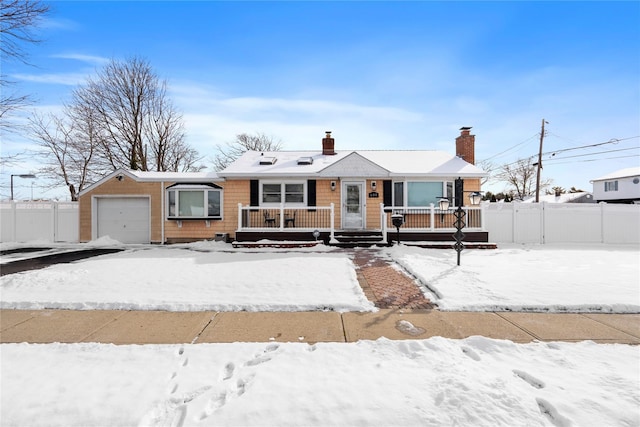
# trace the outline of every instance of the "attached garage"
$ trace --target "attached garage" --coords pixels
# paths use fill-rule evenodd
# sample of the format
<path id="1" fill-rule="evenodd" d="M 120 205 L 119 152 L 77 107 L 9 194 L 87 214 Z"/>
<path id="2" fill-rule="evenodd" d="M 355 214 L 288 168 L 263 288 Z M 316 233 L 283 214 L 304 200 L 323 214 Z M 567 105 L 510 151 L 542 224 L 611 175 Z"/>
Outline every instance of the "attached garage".
<path id="1" fill-rule="evenodd" d="M 94 217 L 95 227 L 92 228 L 95 232 L 94 239 L 107 236 L 120 242 L 125 243 L 150 243 L 150 220 L 151 216 L 150 201 L 150 197 L 94 197 Z"/>

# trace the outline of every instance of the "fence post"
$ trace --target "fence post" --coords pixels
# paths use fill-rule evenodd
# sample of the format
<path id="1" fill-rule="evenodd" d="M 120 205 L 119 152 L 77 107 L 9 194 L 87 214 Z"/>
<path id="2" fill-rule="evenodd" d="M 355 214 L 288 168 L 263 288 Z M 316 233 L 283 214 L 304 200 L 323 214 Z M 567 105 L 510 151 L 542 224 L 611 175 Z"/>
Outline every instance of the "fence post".
<path id="1" fill-rule="evenodd" d="M 386 214 L 384 210 L 384 203 L 380 203 L 380 218 L 382 237 L 382 243 L 386 245 L 388 244 L 387 239 L 386 215 Z"/>
<path id="2" fill-rule="evenodd" d="M 431 203 L 430 206 L 430 230 L 433 231 L 435 230 L 435 207 L 433 203 Z"/>
<path id="3" fill-rule="evenodd" d="M 600 202 L 600 229 L 601 243 L 605 243 L 606 239 L 605 232 L 605 211 L 606 203 L 604 202 Z"/>
<path id="4" fill-rule="evenodd" d="M 241 230 L 242 228 L 242 203 L 238 203 L 238 230 Z"/>
<path id="5" fill-rule="evenodd" d="M 59 203 L 61 202 L 53 202 L 52 209 L 52 241 L 56 243 L 59 235 Z"/>
<path id="6" fill-rule="evenodd" d="M 330 206 L 330 242 L 333 242 L 335 239 L 335 223 L 334 225 L 335 220 L 334 203 L 331 203 Z"/>
<path id="7" fill-rule="evenodd" d="M 546 222 L 547 224 L 546 217 L 546 202 L 542 201 L 539 206 L 541 210 L 540 214 L 541 222 L 541 228 L 540 226 L 541 232 L 540 241 L 541 245 L 546 243 Z"/>
<path id="8" fill-rule="evenodd" d="M 280 221 L 279 228 L 281 232 L 284 228 L 284 204 L 285 203 L 281 202 L 280 207 Z"/>
<path id="9" fill-rule="evenodd" d="M 13 227 L 12 228 L 12 236 L 11 241 L 16 243 L 17 239 L 17 207 L 16 209 L 17 203 L 13 200 L 11 200 L 11 210 Z"/>

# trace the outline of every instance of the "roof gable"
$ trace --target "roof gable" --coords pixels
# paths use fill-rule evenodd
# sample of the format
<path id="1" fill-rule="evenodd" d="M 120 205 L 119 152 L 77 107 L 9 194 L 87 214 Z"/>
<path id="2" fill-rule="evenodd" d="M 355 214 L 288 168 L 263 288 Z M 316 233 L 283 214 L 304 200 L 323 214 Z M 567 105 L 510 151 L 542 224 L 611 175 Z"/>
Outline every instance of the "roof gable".
<path id="1" fill-rule="evenodd" d="M 320 172 L 320 176 L 328 177 L 329 176 L 352 177 L 376 177 L 387 176 L 389 175 L 389 171 L 375 163 L 365 158 L 357 152 L 353 152 L 331 165 L 326 167 Z"/>

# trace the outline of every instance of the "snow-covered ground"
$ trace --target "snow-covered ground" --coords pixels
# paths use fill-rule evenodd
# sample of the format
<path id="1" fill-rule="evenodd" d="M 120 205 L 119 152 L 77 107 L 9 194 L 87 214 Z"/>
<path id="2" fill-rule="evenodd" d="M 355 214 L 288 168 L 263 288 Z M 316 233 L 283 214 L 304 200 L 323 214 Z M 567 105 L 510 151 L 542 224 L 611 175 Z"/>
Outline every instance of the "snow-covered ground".
<path id="1" fill-rule="evenodd" d="M 431 299 L 436 302 L 441 310 L 460 311 L 493 311 L 497 310 L 554 312 L 559 311 L 584 312 L 640 313 L 640 247 L 632 245 L 502 245 L 496 250 L 464 250 L 461 255 L 461 266 L 456 265 L 455 252 L 403 246 L 390 248 L 389 253 L 395 261 L 414 276 L 431 291 Z"/>
<path id="2" fill-rule="evenodd" d="M 300 311 L 309 310 L 370 311 L 375 309 L 364 295 L 357 281 L 355 267 L 345 252 L 321 246 L 297 249 L 233 249 L 230 245 L 219 242 L 199 242 L 193 244 L 167 247 L 151 246 L 133 246 L 123 252 L 6 276 L 0 277 L 0 307 L 26 309 L 55 308 L 80 309 L 116 309 L 184 311 L 207 310 L 234 311 Z M 455 252 L 401 245 L 377 250 L 381 255 L 390 257 L 425 285 L 424 292 L 441 310 L 486 311 L 492 310 L 533 311 L 577 311 L 625 313 L 640 313 L 640 249 L 636 246 L 592 245 L 588 246 L 518 245 L 505 246 L 495 250 L 464 250 L 460 267 L 456 265 Z M 102 240 L 91 245 L 114 245 L 114 241 Z"/>
<path id="3" fill-rule="evenodd" d="M 208 251 L 202 251 L 198 245 L 183 247 L 140 247 L 109 255 L 105 255 L 68 264 L 58 264 L 44 269 L 3 276 L 0 280 L 0 308 L 34 309 L 49 308 L 88 310 L 99 309 L 193 311 L 301 311 L 308 310 L 369 311 L 376 309 L 367 299 L 358 283 L 353 264 L 346 254 L 340 253 L 280 251 L 246 252 L 227 252 L 229 245 L 211 243 Z"/>
<path id="4" fill-rule="evenodd" d="M 522 344 L 476 337 L 461 340 L 433 338 L 427 340 L 391 341 L 384 339 L 347 344 L 256 343 L 123 346 L 92 344 L 3 344 L 0 349 L 2 371 L 1 422 L 3 426 L 363 426 L 640 426 L 640 406 L 638 347 L 591 343 L 540 343 Z"/>
<path id="5" fill-rule="evenodd" d="M 477 426 L 640 426 L 640 350 L 639 346 L 583 343 L 539 343 L 521 344 L 478 337 L 456 340 L 437 337 L 424 340 L 391 341 L 384 339 L 354 343 L 257 343 L 121 346 L 98 344 L 0 344 L 0 426 L 193 426 L 220 425 L 397 426 L 450 425 Z M 357 285 L 354 267 L 343 252 L 327 249 L 281 250 L 232 250 L 223 243 L 206 242 L 172 247 L 134 247 L 120 253 L 2 277 L 0 281 L 0 305 L 5 308 L 65 307 L 89 309 L 96 308 L 268 310 L 373 310 Z M 492 251 L 464 250 L 460 268 L 455 266 L 455 253 L 403 246 L 380 250 L 433 289 L 435 302 L 445 309 L 533 309 L 545 311 L 575 310 L 640 312 L 639 248 L 597 245 L 588 247 L 512 246 Z"/>

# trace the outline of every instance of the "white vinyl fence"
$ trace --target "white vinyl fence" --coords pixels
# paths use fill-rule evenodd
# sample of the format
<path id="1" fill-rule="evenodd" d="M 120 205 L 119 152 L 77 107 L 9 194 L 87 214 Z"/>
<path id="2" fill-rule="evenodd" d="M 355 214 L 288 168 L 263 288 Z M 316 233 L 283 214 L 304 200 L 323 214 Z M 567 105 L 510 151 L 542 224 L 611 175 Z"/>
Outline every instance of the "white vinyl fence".
<path id="1" fill-rule="evenodd" d="M 489 241 L 496 243 L 587 243 L 628 244 L 640 244 L 640 205 L 610 204 L 603 203 L 595 204 L 543 203 L 484 203 L 485 216 L 484 228 L 489 232 Z"/>
<path id="2" fill-rule="evenodd" d="M 510 203 L 483 203 L 483 227 L 489 234 L 489 241 L 496 243 L 596 243 L 619 244 L 640 244 L 640 205 L 601 204 L 552 204 L 543 202 L 538 204 Z M 21 242 L 36 241 L 59 242 L 79 242 L 79 212 L 77 202 L 0 202 L 0 242 Z"/>
<path id="3" fill-rule="evenodd" d="M 12 202 L 2 201 L 0 205 L 0 242 L 25 242 L 34 241 L 57 242 L 79 242 L 79 211 L 77 202 Z"/>

